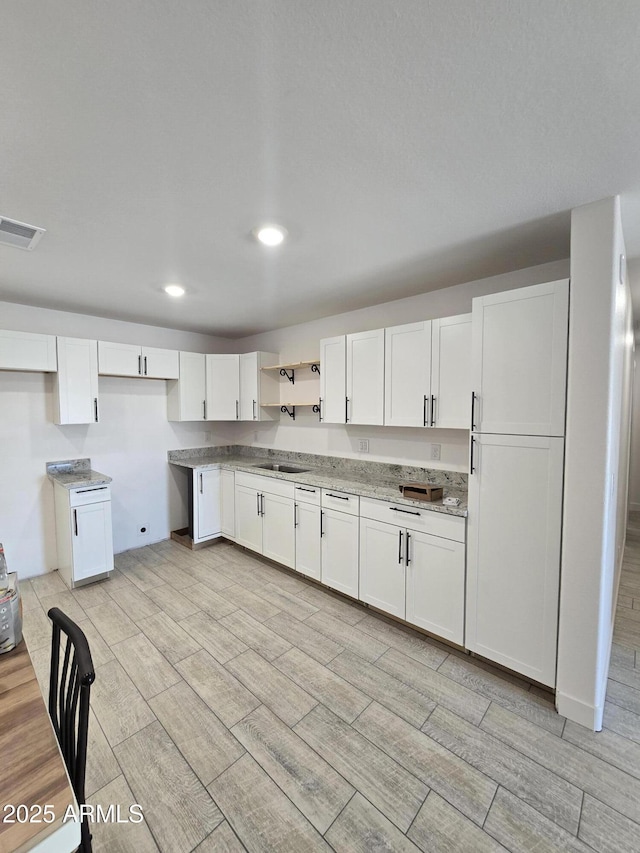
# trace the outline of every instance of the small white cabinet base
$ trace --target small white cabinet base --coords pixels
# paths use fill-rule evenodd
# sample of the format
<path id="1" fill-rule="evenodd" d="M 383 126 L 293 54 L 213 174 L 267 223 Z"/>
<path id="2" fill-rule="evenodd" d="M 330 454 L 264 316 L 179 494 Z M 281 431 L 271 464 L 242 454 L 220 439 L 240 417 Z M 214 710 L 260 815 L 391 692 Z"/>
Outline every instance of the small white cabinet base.
<path id="1" fill-rule="evenodd" d="M 221 505 L 220 468 L 213 469 L 194 469 L 192 483 L 190 522 L 191 527 L 190 534 L 194 545 L 219 536 L 221 532 Z"/>
<path id="2" fill-rule="evenodd" d="M 322 564 L 321 577 L 322 583 L 353 598 L 358 598 L 359 563 L 359 516 L 323 507 L 321 519 L 321 532 Z"/>
<path id="3" fill-rule="evenodd" d="M 58 564 L 59 572 L 66 584 L 71 588 L 108 577 L 113 568 L 113 549 L 110 487 L 106 485 L 90 486 L 69 490 L 55 482 L 54 487 Z"/>

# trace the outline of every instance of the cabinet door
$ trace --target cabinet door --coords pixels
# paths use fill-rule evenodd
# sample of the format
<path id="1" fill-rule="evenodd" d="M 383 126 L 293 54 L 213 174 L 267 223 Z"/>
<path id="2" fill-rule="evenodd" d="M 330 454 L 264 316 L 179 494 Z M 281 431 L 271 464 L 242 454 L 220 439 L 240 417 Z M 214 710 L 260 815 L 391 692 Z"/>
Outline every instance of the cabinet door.
<path id="1" fill-rule="evenodd" d="M 56 424 L 83 424 L 94 423 L 99 420 L 97 343 L 93 340 L 57 337 L 58 368 L 55 384 L 57 401 Z"/>
<path id="2" fill-rule="evenodd" d="M 465 567 L 465 544 L 418 532 L 407 531 L 406 614 L 407 621 L 459 645 L 464 645 Z"/>
<path id="3" fill-rule="evenodd" d="M 347 374 L 346 385 L 347 407 L 347 423 L 369 425 L 382 425 L 384 420 L 384 329 L 347 335 Z"/>
<path id="4" fill-rule="evenodd" d="M 128 376 L 142 376 L 142 365 L 141 348 L 136 345 L 98 341 L 98 368 L 99 374 L 105 375 Z"/>
<path id="5" fill-rule="evenodd" d="M 477 396 L 474 411 L 475 430 L 485 433 L 560 436 L 564 434 L 568 322 L 568 279 L 473 299 L 472 318 L 473 390 Z"/>
<path id="6" fill-rule="evenodd" d="M 321 513 L 322 533 L 321 541 L 322 559 L 321 580 L 328 586 L 355 598 L 358 596 L 359 558 L 359 517 L 329 509 L 323 509 Z"/>
<path id="7" fill-rule="evenodd" d="M 231 539 L 235 539 L 235 472 L 222 469 L 221 474 L 221 531 L 223 535 Z"/>
<path id="8" fill-rule="evenodd" d="M 258 401 L 259 403 L 258 384 L 258 353 L 247 353 L 239 355 L 240 375 L 240 404 L 239 408 L 240 416 L 239 420 L 246 421 L 259 420 Z"/>
<path id="9" fill-rule="evenodd" d="M 264 492 L 262 496 L 263 525 L 262 540 L 262 552 L 264 556 L 290 568 L 295 567 L 295 539 L 294 516 L 294 503 L 292 499 Z"/>
<path id="10" fill-rule="evenodd" d="M 113 550 L 111 512 L 111 501 L 101 502 L 71 508 L 73 579 L 74 583 L 113 570 Z"/>
<path id="11" fill-rule="evenodd" d="M 206 384 L 207 416 L 208 420 L 236 421 L 239 417 L 240 383 L 240 356 L 232 354 L 212 354 L 206 356 Z"/>
<path id="12" fill-rule="evenodd" d="M 554 686 L 557 642 L 564 439 L 552 437 L 479 435 L 473 438 L 474 469 L 469 482 L 466 648 L 546 685 Z"/>
<path id="13" fill-rule="evenodd" d="M 170 392 L 170 396 L 177 391 L 177 407 L 170 413 L 170 419 L 184 421 L 200 421 L 206 418 L 205 375 L 205 355 L 199 353 L 179 352 L 180 377 L 175 386 Z"/>
<path id="14" fill-rule="evenodd" d="M 430 425 L 440 428 L 449 428 L 470 429 L 471 367 L 471 348 L 472 314 L 432 320 L 432 353 L 431 368 L 432 376 Z"/>
<path id="15" fill-rule="evenodd" d="M 198 542 L 217 535 L 221 532 L 220 489 L 220 469 L 215 469 L 200 471 L 195 471 L 195 498 L 194 502 L 195 512 L 195 536 L 194 541 Z"/>
<path id="16" fill-rule="evenodd" d="M 148 378 L 169 379 L 179 379 L 179 355 L 178 351 L 152 347 L 142 347 L 141 353 L 142 359 L 142 375 Z"/>
<path id="17" fill-rule="evenodd" d="M 321 575 L 320 506 L 304 503 L 296 503 L 294 508 L 296 529 L 295 542 L 295 569 L 305 575 L 320 581 Z"/>
<path id="18" fill-rule="evenodd" d="M 345 411 L 346 407 L 346 336 L 339 336 L 320 341 L 320 416 L 322 421 L 328 423 L 346 423 Z"/>
<path id="19" fill-rule="evenodd" d="M 429 425 L 431 392 L 431 321 L 392 327 L 385 329 L 385 384 L 384 388 L 385 408 L 385 424 L 392 426 L 404 426 L 421 427 Z"/>
<path id="20" fill-rule="evenodd" d="M 5 330 L 1 330 L 0 335 L 0 370 L 56 372 L 57 368 L 56 338 L 52 335 Z"/>
<path id="21" fill-rule="evenodd" d="M 359 599 L 401 619 L 405 619 L 405 563 L 406 535 L 405 529 L 388 523 L 362 518 L 360 522 L 360 552 Z"/>
<path id="22" fill-rule="evenodd" d="M 262 522 L 259 492 L 255 489 L 248 487 L 236 485 L 235 490 L 235 505 L 236 543 L 262 554 Z"/>

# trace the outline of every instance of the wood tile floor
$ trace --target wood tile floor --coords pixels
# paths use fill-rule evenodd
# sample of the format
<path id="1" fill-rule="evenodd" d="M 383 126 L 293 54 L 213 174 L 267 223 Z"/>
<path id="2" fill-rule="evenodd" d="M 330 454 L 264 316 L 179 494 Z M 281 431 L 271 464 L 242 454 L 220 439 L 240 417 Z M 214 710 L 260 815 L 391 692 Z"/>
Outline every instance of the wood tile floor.
<path id="1" fill-rule="evenodd" d="M 168 541 L 117 556 L 117 570 L 111 580 L 69 593 L 56 573 L 23 583 L 26 639 L 45 692 L 49 657 L 50 627 L 45 610 L 57 605 L 82 625 L 91 645 L 97 677 L 92 692 L 87 793 L 92 804 L 120 804 L 124 817 L 133 802 L 143 805 L 145 823 L 93 824 L 94 850 L 112 853 L 274 851 L 278 853 L 396 851 L 482 853 L 486 851 L 602 851 L 608 853 L 640 851 L 640 670 L 636 666 L 640 637 L 640 528 L 630 530 L 620 591 L 604 731 L 597 735 L 556 715 L 550 694 L 390 621 L 225 542 L 195 553 Z"/>

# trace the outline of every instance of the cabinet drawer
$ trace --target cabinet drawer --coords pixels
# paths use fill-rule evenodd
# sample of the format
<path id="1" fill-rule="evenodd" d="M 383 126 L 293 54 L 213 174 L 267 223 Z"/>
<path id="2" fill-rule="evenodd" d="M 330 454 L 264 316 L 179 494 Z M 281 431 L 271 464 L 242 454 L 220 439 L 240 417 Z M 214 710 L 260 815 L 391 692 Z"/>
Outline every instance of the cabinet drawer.
<path id="1" fill-rule="evenodd" d="M 294 497 L 297 502 L 311 504 L 319 506 L 321 502 L 321 489 L 317 487 L 299 484 L 295 484 L 294 489 Z"/>
<path id="2" fill-rule="evenodd" d="M 402 525 L 409 529 L 414 530 L 460 542 L 465 542 L 465 519 L 458 516 L 453 516 L 399 503 L 392 503 L 364 497 L 360 501 L 360 515 L 367 518 Z"/>
<path id="3" fill-rule="evenodd" d="M 73 489 L 69 491 L 69 505 L 73 507 L 111 500 L 110 489 L 110 485 L 100 485 L 96 486 L 89 486 L 81 488 Z"/>
<path id="4" fill-rule="evenodd" d="M 321 499 L 323 507 L 334 509 L 338 511 L 353 515 L 359 515 L 359 496 L 331 489 L 322 489 L 322 495 Z"/>
<path id="5" fill-rule="evenodd" d="M 287 481 L 272 477 L 267 477 L 259 475 L 238 471 L 235 479 L 236 485 L 240 485 L 254 489 L 259 492 L 263 492 L 293 499 L 294 495 L 294 486 L 293 482 Z"/>

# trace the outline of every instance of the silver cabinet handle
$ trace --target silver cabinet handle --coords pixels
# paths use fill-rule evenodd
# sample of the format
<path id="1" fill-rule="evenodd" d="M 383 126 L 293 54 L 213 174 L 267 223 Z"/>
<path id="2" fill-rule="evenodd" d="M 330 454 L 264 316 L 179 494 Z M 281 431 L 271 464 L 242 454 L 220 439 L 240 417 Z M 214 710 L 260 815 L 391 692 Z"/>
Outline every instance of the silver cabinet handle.
<path id="1" fill-rule="evenodd" d="M 419 516 L 422 514 L 418 511 L 413 511 L 392 506 L 389 510 L 396 512 L 400 512 L 417 516 Z"/>
<path id="2" fill-rule="evenodd" d="M 345 396 L 345 423 L 349 423 L 348 410 L 349 398 Z"/>
<path id="3" fill-rule="evenodd" d="M 206 400 L 207 399 L 203 400 L 203 419 L 206 420 Z"/>
<path id="4" fill-rule="evenodd" d="M 75 508 L 73 512 L 74 514 L 74 534 L 77 538 L 78 534 L 78 526 L 77 511 Z"/>
<path id="5" fill-rule="evenodd" d="M 146 376 L 148 375 L 147 366 L 147 356 L 144 356 L 144 375 Z"/>
<path id="6" fill-rule="evenodd" d="M 318 409 L 318 418 L 319 422 L 323 422 L 322 411 L 322 402 L 323 402 L 322 398 L 319 398 Z"/>
<path id="7" fill-rule="evenodd" d="M 138 357 L 138 374 L 141 375 L 142 375 L 142 357 L 140 354 Z"/>
<path id="8" fill-rule="evenodd" d="M 407 531 L 406 540 L 405 565 L 408 567 L 411 561 L 410 558 L 410 545 L 411 535 L 409 531 Z"/>
<path id="9" fill-rule="evenodd" d="M 298 505 L 294 503 L 294 528 L 298 526 L 298 521 L 297 517 Z"/>
<path id="10" fill-rule="evenodd" d="M 474 448 L 475 440 L 472 435 L 470 442 L 470 463 L 469 474 L 472 475 L 476 472 L 474 465 Z"/>
<path id="11" fill-rule="evenodd" d="M 203 475 L 201 472 L 199 476 L 200 482 L 200 494 L 203 494 Z"/>
<path id="12" fill-rule="evenodd" d="M 320 517 L 320 534 L 321 538 L 324 534 L 323 521 L 324 516 L 324 512 L 322 511 L 321 510 Z"/>
<path id="13" fill-rule="evenodd" d="M 94 416 L 95 422 L 99 422 L 98 402 L 98 398 L 96 396 L 94 399 Z"/>
<path id="14" fill-rule="evenodd" d="M 476 394 L 472 390 L 471 395 L 471 430 L 474 431 L 475 429 L 475 406 Z"/>
<path id="15" fill-rule="evenodd" d="M 260 493 L 256 493 L 257 505 L 257 515 L 260 516 Z"/>
<path id="16" fill-rule="evenodd" d="M 398 564 L 402 564 L 403 560 L 402 559 L 402 549 L 403 535 L 403 531 L 399 529 L 399 534 L 398 557 Z"/>
<path id="17" fill-rule="evenodd" d="M 427 427 L 427 403 L 428 399 L 427 395 L 424 395 L 423 400 L 423 426 Z"/>
<path id="18" fill-rule="evenodd" d="M 315 494 L 316 493 L 316 489 L 301 487 L 297 486 L 296 489 L 297 490 L 303 491 Z"/>
<path id="19" fill-rule="evenodd" d="M 253 420 L 256 420 L 256 400 L 252 400 L 252 414 Z"/>
<path id="20" fill-rule="evenodd" d="M 265 513 L 264 506 L 265 506 L 264 501 L 264 495 L 262 492 L 260 496 L 261 504 L 261 514 L 264 518 Z"/>
<path id="21" fill-rule="evenodd" d="M 240 419 L 239 418 L 239 400 L 237 400 L 235 401 L 236 411 L 236 420 Z"/>
<path id="22" fill-rule="evenodd" d="M 434 427 L 435 425 L 435 402 L 436 398 L 432 394 L 431 399 L 431 413 L 430 426 Z"/>
<path id="23" fill-rule="evenodd" d="M 350 499 L 349 497 L 331 493 L 327 493 L 326 496 L 329 497 L 347 501 L 351 500 Z"/>

